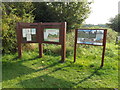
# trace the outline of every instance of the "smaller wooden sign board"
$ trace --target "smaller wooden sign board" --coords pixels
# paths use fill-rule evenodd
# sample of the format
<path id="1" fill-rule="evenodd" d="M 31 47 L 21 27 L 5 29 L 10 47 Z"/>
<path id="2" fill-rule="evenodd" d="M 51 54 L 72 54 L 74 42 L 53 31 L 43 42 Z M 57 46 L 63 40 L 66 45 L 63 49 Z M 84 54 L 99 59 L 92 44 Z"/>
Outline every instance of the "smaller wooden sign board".
<path id="1" fill-rule="evenodd" d="M 76 44 L 90 45 L 99 46 L 103 46 L 103 51 L 102 56 L 101 67 L 103 67 L 104 61 L 104 57 L 106 44 L 106 40 L 107 30 L 105 29 L 76 29 L 75 32 L 75 39 L 74 54 L 74 63 L 76 60 Z"/>

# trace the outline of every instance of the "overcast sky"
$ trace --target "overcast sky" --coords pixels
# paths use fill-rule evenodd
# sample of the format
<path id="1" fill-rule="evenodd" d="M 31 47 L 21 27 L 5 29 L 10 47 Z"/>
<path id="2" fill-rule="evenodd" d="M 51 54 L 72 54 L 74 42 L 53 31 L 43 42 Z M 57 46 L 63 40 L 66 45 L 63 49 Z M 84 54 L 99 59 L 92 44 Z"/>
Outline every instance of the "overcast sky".
<path id="1" fill-rule="evenodd" d="M 89 19 L 86 19 L 85 23 L 88 24 L 104 24 L 109 22 L 109 19 L 115 17 L 116 14 L 117 16 L 118 12 L 118 3 L 120 0 L 93 0 L 94 2 L 91 6 L 92 10 L 91 8 L 91 13 L 88 18 Z"/>

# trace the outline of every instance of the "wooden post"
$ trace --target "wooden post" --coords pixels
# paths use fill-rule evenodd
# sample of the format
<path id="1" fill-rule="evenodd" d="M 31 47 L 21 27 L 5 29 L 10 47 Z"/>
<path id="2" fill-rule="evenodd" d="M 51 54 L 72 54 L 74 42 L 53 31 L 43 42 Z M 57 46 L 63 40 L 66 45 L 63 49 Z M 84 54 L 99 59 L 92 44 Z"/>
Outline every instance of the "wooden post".
<path id="1" fill-rule="evenodd" d="M 103 47 L 102 57 L 101 66 L 99 67 L 103 67 L 104 63 L 104 58 L 106 46 L 106 40 L 107 30 L 104 30 L 104 34 Z"/>
<path id="2" fill-rule="evenodd" d="M 63 28 L 62 35 L 63 33 L 62 41 L 61 50 L 62 48 L 61 53 L 61 61 L 59 62 L 64 62 L 66 57 L 66 22 L 65 22 L 63 23 L 62 24 L 62 30 Z"/>
<path id="3" fill-rule="evenodd" d="M 18 43 L 18 57 L 21 58 L 22 56 L 21 44 L 22 43 Z"/>
<path id="4" fill-rule="evenodd" d="M 101 65 L 100 67 L 103 67 L 104 63 L 104 58 L 105 50 L 105 46 L 103 46 L 102 58 Z"/>
<path id="5" fill-rule="evenodd" d="M 74 63 L 76 60 L 76 50 L 77 38 L 77 28 L 75 31 L 75 37 L 74 50 Z"/>
<path id="6" fill-rule="evenodd" d="M 18 57 L 21 58 L 22 56 L 21 43 L 21 39 L 20 34 L 21 36 L 19 23 L 17 23 L 16 34 L 17 32 L 17 38 L 18 50 Z"/>
<path id="7" fill-rule="evenodd" d="M 39 43 L 39 56 L 41 59 L 43 51 L 42 45 L 43 44 Z"/>
<path id="8" fill-rule="evenodd" d="M 38 27 L 37 40 L 39 43 L 38 45 L 39 49 L 39 57 L 41 58 L 42 57 L 43 49 L 42 42 L 43 38 L 41 37 L 43 34 L 41 25 L 42 23 L 41 21 L 39 24 L 38 22 Z"/>

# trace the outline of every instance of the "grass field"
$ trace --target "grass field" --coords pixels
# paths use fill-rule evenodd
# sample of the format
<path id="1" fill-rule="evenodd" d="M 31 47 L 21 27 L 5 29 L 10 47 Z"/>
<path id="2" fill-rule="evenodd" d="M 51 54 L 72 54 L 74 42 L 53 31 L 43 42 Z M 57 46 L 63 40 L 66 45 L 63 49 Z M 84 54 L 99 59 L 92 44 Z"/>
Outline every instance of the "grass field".
<path id="1" fill-rule="evenodd" d="M 71 33 L 67 35 L 67 55 L 65 63 L 58 63 L 61 59 L 60 52 L 60 46 L 53 45 L 49 45 L 45 44 L 44 47 L 44 54 L 42 58 L 38 58 L 38 49 L 33 50 L 29 51 L 25 51 L 24 50 L 22 59 L 17 58 L 17 53 L 13 54 L 7 54 L 3 55 L 2 59 L 3 63 L 2 62 L 3 67 L 2 74 L 3 72 L 2 79 L 3 77 L 2 87 L 5 88 L 118 88 L 118 45 L 115 45 L 115 42 L 109 42 L 109 38 L 108 40 L 106 48 L 105 59 L 104 67 L 100 68 L 101 61 L 102 47 L 98 46 L 78 45 L 77 46 L 77 54 L 76 61 L 77 62 L 73 63 L 73 54 L 74 46 L 73 48 L 74 42 L 73 44 L 74 38 L 73 40 L 74 33 Z M 109 33 L 108 37 L 115 38 L 109 35 L 113 33 L 115 33 L 110 31 Z"/>

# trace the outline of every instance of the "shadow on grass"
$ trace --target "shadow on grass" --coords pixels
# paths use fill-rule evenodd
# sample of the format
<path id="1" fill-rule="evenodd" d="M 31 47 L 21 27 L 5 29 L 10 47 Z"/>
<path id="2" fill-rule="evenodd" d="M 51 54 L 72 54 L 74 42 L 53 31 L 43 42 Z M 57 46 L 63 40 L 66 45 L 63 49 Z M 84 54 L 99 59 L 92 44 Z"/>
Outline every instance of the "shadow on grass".
<path id="1" fill-rule="evenodd" d="M 52 88 L 69 88 L 79 84 L 85 81 L 86 81 L 92 77 L 96 74 L 97 74 L 98 70 L 102 69 L 100 68 L 99 68 L 95 70 L 92 74 L 76 83 L 77 82 L 70 82 L 63 79 L 54 78 L 53 76 L 46 75 L 46 74 L 42 76 L 38 76 L 38 77 L 22 81 L 19 83 L 17 84 L 23 86 L 25 88 L 49 88 L 47 87 Z M 37 72 L 42 71 L 51 67 L 53 67 L 61 63 L 58 62 L 56 61 L 53 62 L 49 65 L 40 69 L 35 70 L 35 69 L 30 68 L 23 65 L 22 64 L 23 62 L 37 59 L 39 57 L 34 57 L 36 58 L 19 60 L 15 62 L 3 62 L 3 71 L 2 69 L 3 75 L 2 74 L 3 78 L 3 81 L 15 79 L 16 77 L 20 77 L 24 75 L 30 74 L 34 72 Z M 65 68 L 66 67 L 74 67 L 76 66 L 71 66 L 70 62 L 69 64 L 65 64 L 62 66 L 60 66 L 56 68 L 51 71 L 48 72 L 48 74 L 50 74 L 56 72 Z M 13 57 L 15 58 L 11 58 L 14 60 L 18 59 L 18 57 Z M 38 63 L 40 60 L 42 59 L 38 60 Z"/>
<path id="2" fill-rule="evenodd" d="M 22 61 L 22 59 L 18 61 L 12 62 L 9 61 L 9 62 L 4 61 L 6 62 L 3 61 L 2 64 L 2 68 L 3 66 L 2 71 L 2 80 L 4 81 L 14 79 L 17 77 L 21 77 L 23 75 L 32 74 L 30 73 L 41 71 L 54 66 L 57 64 L 57 65 L 60 63 L 56 62 L 52 63 L 52 64 L 40 69 L 36 70 L 23 65 L 22 64 L 23 62 L 28 61 L 34 60 L 40 57 L 34 57 L 36 58 L 28 59 L 23 59 Z M 12 58 L 12 60 L 17 60 L 18 58 L 19 57 L 16 57 Z M 38 62 L 40 61 L 39 59 Z M 32 65 L 34 65 L 33 63 Z"/>
<path id="3" fill-rule="evenodd" d="M 23 75 L 29 74 L 35 71 L 35 70 L 22 65 L 20 64 L 22 63 L 16 62 L 17 63 L 13 63 L 7 62 L 9 63 L 5 63 L 3 64 L 2 73 L 2 80 L 4 81 L 14 79 L 17 77 L 19 77 Z"/>
<path id="4" fill-rule="evenodd" d="M 88 80 L 89 79 L 95 75 L 99 75 L 98 72 L 101 68 L 102 69 L 100 66 L 99 68 L 95 70 L 92 74 L 85 78 L 81 80 L 77 83 L 74 83 L 74 85 L 76 85 Z M 59 68 L 57 68 L 49 73 L 49 74 L 52 73 L 57 72 L 55 71 L 61 70 L 65 67 L 69 67 L 71 65 L 69 65 Z"/>
<path id="5" fill-rule="evenodd" d="M 101 68 L 100 66 L 99 68 L 95 70 L 92 74 L 85 78 L 81 80 L 77 83 L 74 84 L 77 85 L 81 83 L 86 81 L 95 75 L 97 75 L 97 73 Z"/>
<path id="6" fill-rule="evenodd" d="M 102 68 L 99 68 L 96 70 L 90 75 L 77 83 L 64 80 L 64 79 L 55 78 L 54 76 L 50 76 L 51 73 L 55 73 L 57 71 L 61 70 L 65 67 L 69 67 L 69 65 L 63 67 L 57 68 L 47 74 L 40 76 L 39 76 L 35 78 L 29 79 L 21 82 L 16 85 L 21 86 L 25 88 L 72 88 L 77 85 L 85 81 L 86 81 L 92 77 L 97 73 L 97 71 L 101 69 Z"/>
<path id="7" fill-rule="evenodd" d="M 44 76 L 41 76 L 31 79 L 26 80 L 19 83 L 18 82 L 18 86 L 21 86 L 25 88 L 69 88 L 73 86 L 73 83 L 71 82 L 66 81 L 62 79 L 58 79 L 52 76 L 46 75 L 42 75 Z"/>

